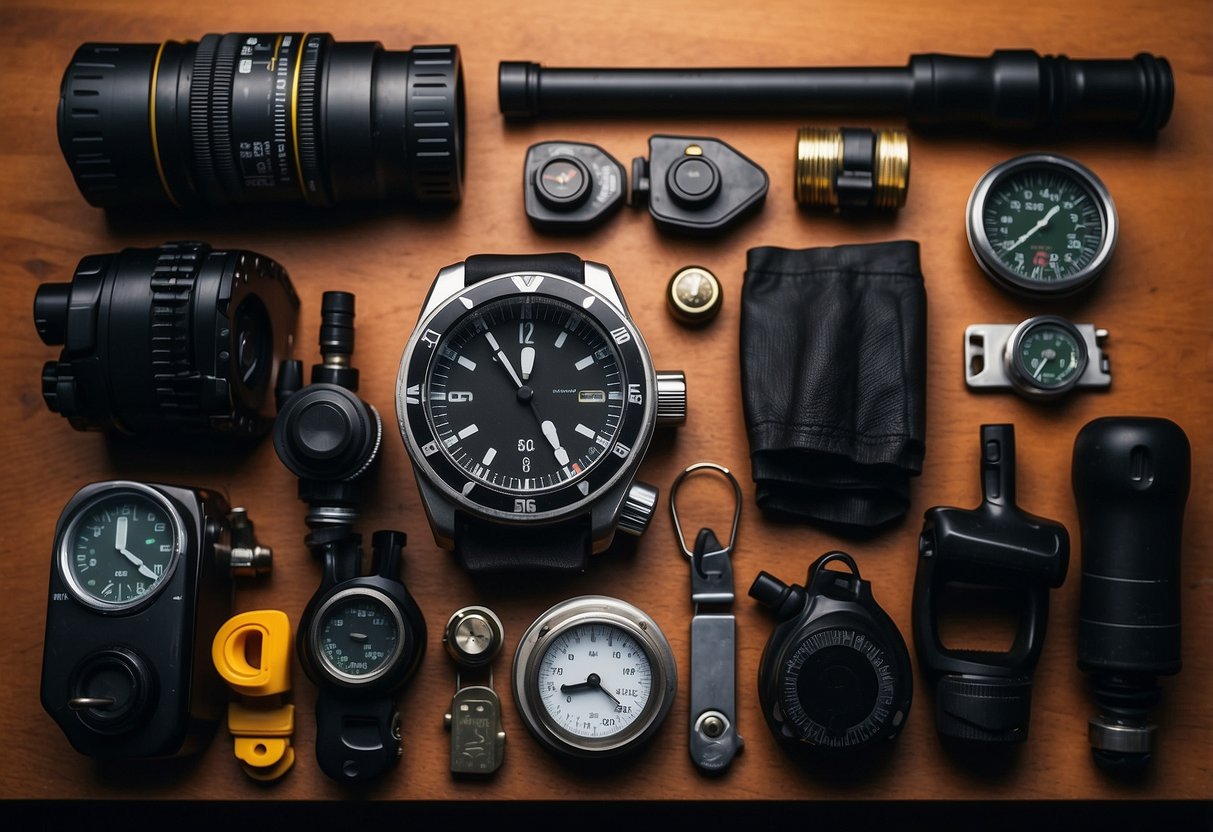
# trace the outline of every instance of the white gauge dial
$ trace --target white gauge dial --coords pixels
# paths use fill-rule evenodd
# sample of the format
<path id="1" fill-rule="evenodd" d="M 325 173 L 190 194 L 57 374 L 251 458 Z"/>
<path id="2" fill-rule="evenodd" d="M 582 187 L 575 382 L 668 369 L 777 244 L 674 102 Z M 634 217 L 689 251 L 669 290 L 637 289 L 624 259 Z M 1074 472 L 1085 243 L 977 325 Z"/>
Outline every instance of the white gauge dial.
<path id="1" fill-rule="evenodd" d="M 583 596 L 560 603 L 538 618 L 522 636 L 514 662 L 514 695 L 524 722 L 537 740 L 556 752 L 584 758 L 611 756 L 639 746 L 654 735 L 670 708 L 676 692 L 677 672 L 671 647 L 655 621 L 631 604 L 604 596 Z"/>
<path id="2" fill-rule="evenodd" d="M 537 674 L 540 700 L 548 718 L 554 725 L 578 737 L 602 737 L 614 735 L 628 727 L 643 713 L 652 689 L 653 676 L 650 659 L 644 648 L 624 630 L 610 623 L 584 623 L 565 630 L 550 643 L 540 659 Z"/>

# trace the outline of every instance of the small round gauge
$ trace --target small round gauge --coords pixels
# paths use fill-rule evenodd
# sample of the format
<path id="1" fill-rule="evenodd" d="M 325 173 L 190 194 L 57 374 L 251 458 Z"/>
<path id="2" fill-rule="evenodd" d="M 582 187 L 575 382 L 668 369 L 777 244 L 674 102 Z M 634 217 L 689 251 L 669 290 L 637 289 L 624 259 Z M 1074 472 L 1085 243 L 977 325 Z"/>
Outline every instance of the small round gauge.
<path id="1" fill-rule="evenodd" d="M 315 652 L 327 670 L 339 680 L 351 684 L 363 684 L 379 678 L 390 668 L 401 654 L 404 625 L 394 603 L 380 592 L 366 586 L 337 592 L 317 612 L 313 625 L 313 640 Z"/>
<path id="2" fill-rule="evenodd" d="M 514 695 L 524 722 L 535 737 L 549 749 L 575 757 L 592 758 L 616 755 L 635 748 L 651 737 L 667 715 L 676 691 L 677 674 L 673 654 L 666 638 L 654 621 L 634 606 L 617 599 L 600 596 L 583 596 L 558 604 L 535 621 L 522 637 L 514 662 Z"/>
<path id="3" fill-rule="evenodd" d="M 1118 230 L 1117 214 L 1108 190 L 1094 173 L 1072 159 L 1058 155 L 1031 154 L 1013 158 L 990 169 L 977 183 L 969 199 L 966 229 L 970 246 L 981 268 L 996 284 L 1016 294 L 1031 297 L 1059 297 L 1080 291 L 1096 280 L 1108 262 L 1115 247 Z"/>
<path id="4" fill-rule="evenodd" d="M 182 519 L 171 503 L 157 491 L 137 483 L 118 482 L 103 490 L 75 510 L 60 548 L 60 568 L 68 586 L 78 600 L 95 609 L 118 611 L 140 606 L 162 588 L 184 550 L 187 537 Z"/>
<path id="5" fill-rule="evenodd" d="M 697 266 L 689 266 L 681 269 L 671 278 L 667 290 L 667 305 L 672 315 L 681 322 L 696 325 L 706 323 L 714 318 L 720 310 L 722 295 L 720 283 L 714 274 L 707 269 Z"/>
<path id="6" fill-rule="evenodd" d="M 535 173 L 537 194 L 544 203 L 553 208 L 572 208 L 581 203 L 589 194 L 591 179 L 589 171 L 583 163 L 573 157 L 556 157 L 542 165 Z"/>
<path id="7" fill-rule="evenodd" d="M 1088 365 L 1088 351 L 1085 339 L 1073 323 L 1058 316 L 1036 316 L 1018 325 L 1008 338 L 1004 360 L 1011 380 L 1019 389 L 1031 395 L 1042 397 L 1056 396 L 1069 390 L 1079 381 Z"/>

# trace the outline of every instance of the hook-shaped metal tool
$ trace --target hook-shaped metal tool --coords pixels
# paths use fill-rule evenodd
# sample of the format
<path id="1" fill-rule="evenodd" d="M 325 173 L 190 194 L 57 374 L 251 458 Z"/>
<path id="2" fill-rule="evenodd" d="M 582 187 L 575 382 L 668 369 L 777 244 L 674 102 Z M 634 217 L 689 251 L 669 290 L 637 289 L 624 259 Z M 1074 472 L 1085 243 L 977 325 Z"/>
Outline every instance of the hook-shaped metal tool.
<path id="1" fill-rule="evenodd" d="M 731 556 L 736 540 L 742 505 L 742 494 L 738 482 L 727 468 L 711 462 L 699 462 L 679 473 L 670 490 L 670 511 L 682 552 L 691 562 L 691 595 L 694 611 L 691 624 L 691 665 L 690 754 L 695 765 L 704 772 L 719 773 L 726 769 L 744 744 L 736 725 L 736 682 L 735 678 L 736 624 L 731 608 L 735 598 Z M 724 476 L 734 486 L 735 506 L 728 542 L 722 545 L 710 527 L 699 530 L 693 550 L 687 547 L 676 508 L 677 493 L 684 479 L 697 472 L 715 472 Z M 713 612 L 703 612 L 703 606 L 712 606 Z"/>

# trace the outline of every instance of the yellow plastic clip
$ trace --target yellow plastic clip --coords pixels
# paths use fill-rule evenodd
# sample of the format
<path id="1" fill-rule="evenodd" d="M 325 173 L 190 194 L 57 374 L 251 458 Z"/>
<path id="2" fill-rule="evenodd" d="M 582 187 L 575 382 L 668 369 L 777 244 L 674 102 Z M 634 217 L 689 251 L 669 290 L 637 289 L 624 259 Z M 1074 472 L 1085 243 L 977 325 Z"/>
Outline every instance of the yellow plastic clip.
<path id="1" fill-rule="evenodd" d="M 212 645 L 212 656 L 217 672 L 242 699 L 229 705 L 228 728 L 234 739 L 234 753 L 248 776 L 263 781 L 277 780 L 292 767 L 296 755 L 291 744 L 294 727 L 294 706 L 283 702 L 282 695 L 290 691 L 291 636 L 289 618 L 279 610 L 257 610 L 239 614 L 228 620 L 218 631 Z"/>

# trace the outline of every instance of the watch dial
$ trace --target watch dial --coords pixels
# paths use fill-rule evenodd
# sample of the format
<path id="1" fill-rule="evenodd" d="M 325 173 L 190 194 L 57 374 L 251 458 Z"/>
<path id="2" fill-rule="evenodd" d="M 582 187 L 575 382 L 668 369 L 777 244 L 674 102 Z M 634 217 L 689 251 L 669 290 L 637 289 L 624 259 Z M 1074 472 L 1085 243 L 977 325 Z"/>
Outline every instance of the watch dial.
<path id="1" fill-rule="evenodd" d="M 384 602 L 377 597 L 363 592 L 351 592 L 343 597 L 338 597 L 322 612 L 318 625 L 318 652 L 328 666 L 341 674 L 361 680 L 371 678 L 386 669 L 400 652 L 400 626 L 397 618 Z"/>
<path id="2" fill-rule="evenodd" d="M 110 494 L 85 505 L 70 526 L 63 544 L 63 568 L 69 584 L 81 599 L 92 605 L 118 609 L 133 606 L 161 586 L 173 567 L 179 548 L 177 527 L 168 509 L 158 501 L 145 494 L 130 490 Z"/>
<path id="3" fill-rule="evenodd" d="M 625 406 L 625 384 L 615 343 L 585 312 L 557 298 L 529 295 L 495 301 L 462 317 L 439 343 L 429 369 L 425 404 L 436 447 L 474 481 L 508 493 L 543 492 L 578 480 L 613 447 Z"/>
<path id="4" fill-rule="evenodd" d="M 539 699 L 552 725 L 578 737 L 589 738 L 610 737 L 628 728 L 644 713 L 653 687 L 653 672 L 649 656 L 636 640 L 621 628 L 605 623 L 587 623 L 574 626 L 554 637 L 539 662 L 537 676 Z"/>

